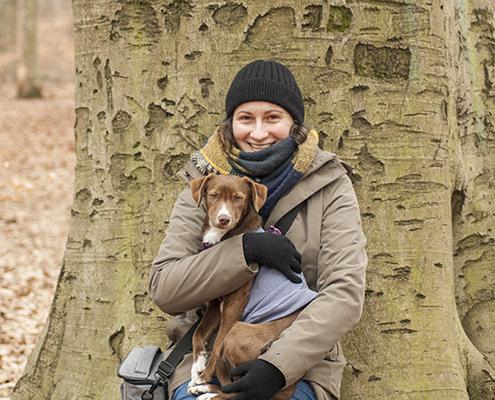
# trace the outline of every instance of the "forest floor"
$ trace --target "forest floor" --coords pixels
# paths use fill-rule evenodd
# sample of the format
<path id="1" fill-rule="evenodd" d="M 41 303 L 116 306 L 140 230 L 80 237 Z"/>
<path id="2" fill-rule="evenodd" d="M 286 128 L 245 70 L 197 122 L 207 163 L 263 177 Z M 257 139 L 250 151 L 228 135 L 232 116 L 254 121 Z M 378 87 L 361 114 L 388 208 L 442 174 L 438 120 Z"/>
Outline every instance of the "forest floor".
<path id="1" fill-rule="evenodd" d="M 68 0 L 50 1 L 51 9 L 46 5 L 41 8 L 38 29 L 38 56 L 43 95 L 42 99 L 21 100 L 16 98 L 15 75 L 16 55 L 14 51 L 0 53 L 0 328 L 0 400 L 8 399 L 16 382 L 20 377 L 48 315 L 62 263 L 69 224 L 70 208 L 72 202 L 75 160 L 74 141 L 74 51 L 71 6 Z"/>

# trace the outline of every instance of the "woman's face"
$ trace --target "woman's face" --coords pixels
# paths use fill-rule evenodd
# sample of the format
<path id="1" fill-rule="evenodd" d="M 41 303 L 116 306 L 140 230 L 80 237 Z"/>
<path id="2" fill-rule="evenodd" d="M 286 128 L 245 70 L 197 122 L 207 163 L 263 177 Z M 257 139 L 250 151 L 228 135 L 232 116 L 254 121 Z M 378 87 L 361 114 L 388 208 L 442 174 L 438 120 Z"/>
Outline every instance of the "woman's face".
<path id="1" fill-rule="evenodd" d="M 269 147 L 275 143 L 288 137 L 291 128 L 294 122 L 290 114 L 283 108 L 273 103 L 261 101 L 253 101 L 242 104 L 235 109 L 232 122 L 233 136 L 241 150 L 247 152 L 255 152 Z"/>

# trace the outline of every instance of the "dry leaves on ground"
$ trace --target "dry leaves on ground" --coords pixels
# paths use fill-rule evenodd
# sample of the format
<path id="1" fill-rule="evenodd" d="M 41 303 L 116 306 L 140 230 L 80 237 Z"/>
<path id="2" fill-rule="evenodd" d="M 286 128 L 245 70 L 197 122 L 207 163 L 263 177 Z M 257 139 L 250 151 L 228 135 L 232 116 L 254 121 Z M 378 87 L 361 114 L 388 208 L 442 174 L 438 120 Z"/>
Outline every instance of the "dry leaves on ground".
<path id="1" fill-rule="evenodd" d="M 66 3 L 55 12 L 45 12 L 39 24 L 39 52 L 40 68 L 43 78 L 43 100 L 20 100 L 15 98 L 15 86 L 14 77 L 16 57 L 14 53 L 0 53 L 0 238 L 0 345 L 0 399 L 7 399 L 20 376 L 48 315 L 62 261 L 67 234 L 73 187 L 75 161 L 73 128 L 74 122 L 74 67 L 70 2 Z"/>

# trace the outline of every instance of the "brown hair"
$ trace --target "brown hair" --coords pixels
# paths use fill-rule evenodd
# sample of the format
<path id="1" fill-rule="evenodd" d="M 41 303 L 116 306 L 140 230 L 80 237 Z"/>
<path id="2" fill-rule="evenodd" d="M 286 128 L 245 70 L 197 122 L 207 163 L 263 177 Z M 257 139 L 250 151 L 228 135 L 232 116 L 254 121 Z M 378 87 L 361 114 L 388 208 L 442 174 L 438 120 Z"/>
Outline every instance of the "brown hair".
<path id="1" fill-rule="evenodd" d="M 295 121 L 291 128 L 290 127 L 289 136 L 293 137 L 298 146 L 301 144 L 307 139 L 309 128 L 305 125 Z M 233 118 L 232 116 L 220 122 L 219 125 L 222 129 L 224 138 L 228 144 L 232 146 L 239 147 L 238 146 L 233 134 Z"/>

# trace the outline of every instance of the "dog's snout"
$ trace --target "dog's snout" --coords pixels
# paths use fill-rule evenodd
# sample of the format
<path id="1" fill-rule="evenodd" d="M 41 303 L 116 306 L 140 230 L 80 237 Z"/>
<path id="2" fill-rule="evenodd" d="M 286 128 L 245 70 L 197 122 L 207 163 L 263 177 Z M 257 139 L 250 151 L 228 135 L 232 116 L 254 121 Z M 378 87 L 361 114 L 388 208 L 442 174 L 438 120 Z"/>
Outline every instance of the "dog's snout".
<path id="1" fill-rule="evenodd" d="M 231 217 L 229 215 L 225 214 L 221 214 L 219 215 L 218 216 L 218 222 L 223 226 L 227 226 L 231 221 Z"/>

